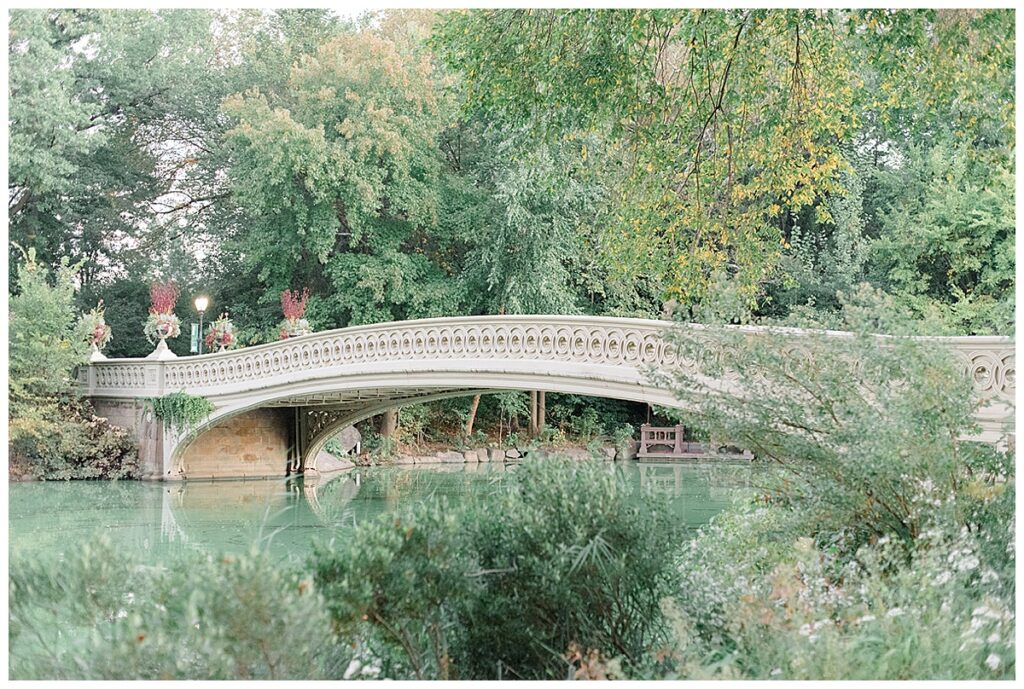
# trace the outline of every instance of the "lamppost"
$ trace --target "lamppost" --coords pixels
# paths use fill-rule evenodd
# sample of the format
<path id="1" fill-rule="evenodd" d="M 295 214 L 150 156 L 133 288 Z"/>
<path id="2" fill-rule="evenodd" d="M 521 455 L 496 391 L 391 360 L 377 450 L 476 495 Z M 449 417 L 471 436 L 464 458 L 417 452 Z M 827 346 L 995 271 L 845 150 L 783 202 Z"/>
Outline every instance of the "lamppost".
<path id="1" fill-rule="evenodd" d="M 204 314 L 209 304 L 209 299 L 205 296 L 200 296 L 195 299 L 194 305 L 200 316 L 199 330 L 198 353 L 202 355 L 203 347 L 203 320 Z"/>

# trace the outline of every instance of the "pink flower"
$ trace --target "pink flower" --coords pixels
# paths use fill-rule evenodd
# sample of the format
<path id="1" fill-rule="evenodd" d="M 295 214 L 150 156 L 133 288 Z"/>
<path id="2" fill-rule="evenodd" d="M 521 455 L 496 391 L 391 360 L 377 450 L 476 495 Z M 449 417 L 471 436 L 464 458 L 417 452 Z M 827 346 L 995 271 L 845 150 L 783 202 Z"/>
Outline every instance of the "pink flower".
<path id="1" fill-rule="evenodd" d="M 291 320 L 299 320 L 304 314 L 307 301 L 309 297 L 309 288 L 304 288 L 301 293 L 296 290 L 295 291 L 287 289 L 282 292 L 281 297 L 282 308 L 286 319 Z"/>
<path id="2" fill-rule="evenodd" d="M 150 288 L 151 302 L 150 313 L 157 314 L 169 314 L 173 312 L 179 292 L 178 288 L 171 281 L 164 283 L 153 283 Z"/>

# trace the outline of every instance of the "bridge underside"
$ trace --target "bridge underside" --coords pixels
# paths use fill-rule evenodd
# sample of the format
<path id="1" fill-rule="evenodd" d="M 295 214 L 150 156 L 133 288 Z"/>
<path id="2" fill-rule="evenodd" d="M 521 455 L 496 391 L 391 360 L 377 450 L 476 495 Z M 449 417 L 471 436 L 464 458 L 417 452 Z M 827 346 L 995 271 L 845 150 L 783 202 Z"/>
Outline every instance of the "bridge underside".
<path id="1" fill-rule="evenodd" d="M 179 439 L 172 450 L 169 465 L 162 475 L 164 479 L 283 475 L 296 471 L 317 471 L 317 459 L 328 440 L 347 427 L 393 408 L 456 397 L 465 397 L 511 390 L 540 390 L 595 395 L 591 390 L 570 385 L 563 387 L 551 382 L 513 387 L 507 380 L 500 384 L 443 386 L 415 384 L 371 387 L 336 391 L 284 395 L 250 408 L 242 408 L 220 416 L 188 437 Z M 632 401 L 672 404 L 673 400 L 665 393 L 652 395 L 649 390 L 631 388 L 627 391 L 607 390 L 604 396 Z"/>
<path id="2" fill-rule="evenodd" d="M 166 431 L 150 422 L 148 430 L 139 429 L 143 445 L 150 445 L 147 477 L 168 480 L 195 478 L 226 478 L 283 476 L 297 472 L 317 472 L 317 459 L 328 440 L 347 427 L 393 408 L 443 399 L 513 390 L 537 389 L 533 386 L 513 388 L 504 386 L 451 387 L 415 385 L 410 387 L 389 386 L 282 396 L 253 407 L 222 414 L 188 437 L 177 439 L 165 438 Z M 993 420 L 980 437 L 971 440 L 995 442 L 1002 434 Z M 652 400 L 641 394 L 607 394 L 613 398 L 664 404 L 665 399 Z M 98 411 L 111 414 L 99 401 Z M 121 419 L 119 425 L 130 426 Z"/>
<path id="3" fill-rule="evenodd" d="M 378 388 L 347 393 L 310 396 L 294 399 L 275 401 L 274 406 L 286 406 L 297 410 L 300 444 L 298 449 L 301 471 L 316 471 L 318 457 L 322 448 L 330 438 L 346 427 L 382 413 L 391 408 L 423 403 L 442 399 L 492 393 L 501 391 L 494 388 L 448 388 L 417 387 L 400 389 Z"/>

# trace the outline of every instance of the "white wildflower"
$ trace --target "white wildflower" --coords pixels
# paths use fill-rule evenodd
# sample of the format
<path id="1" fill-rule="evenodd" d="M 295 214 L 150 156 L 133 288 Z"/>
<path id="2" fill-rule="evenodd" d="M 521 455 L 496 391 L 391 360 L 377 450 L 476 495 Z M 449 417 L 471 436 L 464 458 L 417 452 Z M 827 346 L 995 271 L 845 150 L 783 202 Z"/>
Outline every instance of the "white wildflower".
<path id="1" fill-rule="evenodd" d="M 994 632 L 987 638 L 987 642 L 991 644 L 998 643 L 1001 637 L 998 633 Z"/>
<path id="2" fill-rule="evenodd" d="M 998 620 L 1002 617 L 998 611 L 994 610 L 986 605 L 981 605 L 972 612 L 972 617 L 985 617 Z"/>
<path id="3" fill-rule="evenodd" d="M 904 612 L 901 607 L 896 607 L 891 609 L 886 613 L 886 617 L 891 618 L 902 616 Z"/>
<path id="4" fill-rule="evenodd" d="M 986 625 L 985 619 L 981 617 L 972 617 L 970 627 L 970 629 L 962 634 L 962 636 L 966 636 L 972 634 L 976 632 L 982 627 Z"/>
<path id="5" fill-rule="evenodd" d="M 782 669 L 780 668 L 776 668 L 769 672 L 770 676 L 777 676 L 782 674 Z"/>
<path id="6" fill-rule="evenodd" d="M 863 624 L 869 622 L 876 621 L 876 616 L 868 614 L 861 617 L 854 621 L 855 624 Z"/>
<path id="7" fill-rule="evenodd" d="M 362 668 L 362 663 L 357 659 L 353 659 L 348 666 L 343 675 L 343 679 L 348 680 L 355 676 Z"/>
<path id="8" fill-rule="evenodd" d="M 995 671 L 1000 666 L 1001 662 L 1001 658 L 997 655 L 993 653 L 986 658 L 985 663 L 991 670 Z"/>

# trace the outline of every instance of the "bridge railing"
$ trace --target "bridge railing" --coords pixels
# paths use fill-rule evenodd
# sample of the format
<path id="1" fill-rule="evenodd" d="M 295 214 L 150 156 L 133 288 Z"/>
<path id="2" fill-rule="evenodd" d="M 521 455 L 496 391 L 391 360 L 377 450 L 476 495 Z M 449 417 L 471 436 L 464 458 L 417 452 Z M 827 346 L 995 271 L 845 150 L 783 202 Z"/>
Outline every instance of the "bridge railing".
<path id="1" fill-rule="evenodd" d="M 326 371 L 351 372 L 400 361 L 429 366 L 432 361 L 542 361 L 624 369 L 663 368 L 678 364 L 675 352 L 663 336 L 677 324 L 671 322 L 628 318 L 576 316 L 482 316 L 404 321 L 331 330 L 242 349 L 167 360 L 139 359 L 113 359 L 95 362 L 79 370 L 82 394 L 112 398 L 154 396 L 181 389 L 212 396 L 255 390 L 299 377 L 314 377 Z M 1013 340 L 1003 337 L 935 337 L 919 339 L 950 347 L 960 359 L 978 397 L 1012 403 L 1015 393 L 1015 356 Z M 752 333 L 775 332 L 799 336 L 799 329 L 745 326 L 739 328 Z M 828 334 L 841 337 L 851 334 L 836 332 Z"/>

